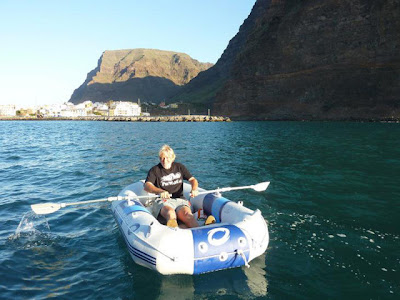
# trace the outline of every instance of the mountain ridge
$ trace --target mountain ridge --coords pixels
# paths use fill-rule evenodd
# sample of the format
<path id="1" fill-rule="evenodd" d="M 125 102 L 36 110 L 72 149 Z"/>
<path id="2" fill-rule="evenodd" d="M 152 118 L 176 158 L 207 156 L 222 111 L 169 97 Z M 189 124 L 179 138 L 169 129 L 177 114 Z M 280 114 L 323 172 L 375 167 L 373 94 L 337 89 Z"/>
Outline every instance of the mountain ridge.
<path id="1" fill-rule="evenodd" d="M 136 48 L 138 49 L 110 50 L 104 51 L 98 61 L 97 67 L 88 73 L 87 77 L 83 84 L 74 91 L 71 97 L 70 101 L 74 103 L 79 103 L 86 100 L 99 101 L 120 100 L 136 102 L 139 97 L 142 101 L 158 102 L 162 101 L 178 91 L 181 86 L 185 84 L 195 77 L 201 72 L 211 67 L 214 64 L 208 63 L 202 63 L 192 58 L 187 54 L 178 52 L 152 49 Z"/>
<path id="2" fill-rule="evenodd" d="M 120 58 L 118 62 L 110 65 L 99 63 L 98 70 L 92 70 L 84 84 L 75 91 L 72 98 L 88 99 L 88 90 L 99 99 L 118 95 L 118 100 L 154 99 L 158 102 L 185 102 L 186 107 L 193 106 L 192 112 L 205 112 L 210 107 L 214 114 L 225 115 L 235 119 L 270 120 L 373 120 L 400 119 L 400 17 L 400 0 L 383 0 L 379 1 L 357 0 L 296 1 L 292 0 L 257 0 L 252 10 L 215 65 L 198 65 L 189 59 L 187 67 L 178 68 L 179 62 L 186 59 L 185 55 L 169 56 L 167 62 L 153 64 L 155 68 L 151 72 L 144 67 L 139 56 L 131 61 Z M 174 74 L 179 74 L 180 81 L 175 78 Z M 168 67 L 169 72 L 160 72 Z M 127 58 L 131 54 L 122 52 Z M 162 87 L 157 91 L 152 87 Z"/>

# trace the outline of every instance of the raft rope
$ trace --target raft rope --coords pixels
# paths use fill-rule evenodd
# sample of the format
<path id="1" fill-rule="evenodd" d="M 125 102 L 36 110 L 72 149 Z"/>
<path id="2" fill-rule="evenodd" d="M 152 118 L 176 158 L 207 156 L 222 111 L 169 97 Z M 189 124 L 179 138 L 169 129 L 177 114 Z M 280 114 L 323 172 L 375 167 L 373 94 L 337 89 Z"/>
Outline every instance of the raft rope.
<path id="1" fill-rule="evenodd" d="M 237 254 L 241 256 L 245 263 L 245 266 L 248 268 L 250 268 L 250 266 L 244 253 L 243 250 L 239 249 L 235 251 L 237 252 Z"/>

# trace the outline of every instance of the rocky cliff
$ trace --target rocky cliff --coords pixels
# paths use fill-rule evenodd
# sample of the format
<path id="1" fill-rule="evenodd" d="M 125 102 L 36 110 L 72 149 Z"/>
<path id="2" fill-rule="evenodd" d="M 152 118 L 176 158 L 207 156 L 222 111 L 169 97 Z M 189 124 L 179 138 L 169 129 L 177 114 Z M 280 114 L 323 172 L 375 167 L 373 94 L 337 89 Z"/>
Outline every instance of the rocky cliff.
<path id="1" fill-rule="evenodd" d="M 239 32 L 230 41 L 227 47 L 216 64 L 209 69 L 201 73 L 181 89 L 173 97 L 170 101 L 181 101 L 193 103 L 202 103 L 211 104 L 215 101 L 217 92 L 223 87 L 231 73 L 232 65 L 238 55 L 245 45 L 247 39 L 255 25 L 256 21 L 264 15 L 269 5 L 269 1 L 257 1 L 254 6 L 251 13 L 241 26 Z"/>
<path id="2" fill-rule="evenodd" d="M 70 101 L 74 103 L 78 103 L 88 100 L 104 102 L 110 100 L 124 100 L 136 102 L 139 97 L 142 101 L 159 102 L 176 93 L 182 85 L 186 84 L 200 72 L 206 70 L 213 65 L 209 63 L 201 63 L 186 54 L 168 51 L 145 49 L 131 49 L 127 50 L 105 51 L 99 60 L 97 67 L 88 74 L 85 81 L 72 95 Z"/>
<path id="3" fill-rule="evenodd" d="M 306 1 L 286 0 L 258 0 L 250 15 L 215 66 L 202 74 L 185 87 L 186 99 L 198 97 L 199 88 L 193 84 L 202 80 L 204 90 L 213 90 L 217 95 L 209 94 L 201 100 L 214 103 L 214 113 L 228 115 L 232 117 L 248 119 L 304 119 L 308 120 L 323 119 L 335 120 L 362 119 L 381 119 L 400 118 L 400 0 L 327 0 L 323 1 L 311 0 Z"/>

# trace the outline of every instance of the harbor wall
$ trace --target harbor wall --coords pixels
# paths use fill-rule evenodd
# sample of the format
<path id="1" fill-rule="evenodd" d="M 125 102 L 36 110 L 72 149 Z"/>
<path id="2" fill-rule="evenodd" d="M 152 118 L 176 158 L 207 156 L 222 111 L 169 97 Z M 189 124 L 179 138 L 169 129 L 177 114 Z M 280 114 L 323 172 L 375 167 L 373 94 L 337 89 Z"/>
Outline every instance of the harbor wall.
<path id="1" fill-rule="evenodd" d="M 178 115 L 174 116 L 92 116 L 70 117 L 43 117 L 37 116 L 22 117 L 16 116 L 0 116 L 0 120 L 55 120 L 59 121 L 62 120 L 85 121 L 111 121 L 134 122 L 229 122 L 231 121 L 229 117 L 218 116 L 198 115 Z"/>

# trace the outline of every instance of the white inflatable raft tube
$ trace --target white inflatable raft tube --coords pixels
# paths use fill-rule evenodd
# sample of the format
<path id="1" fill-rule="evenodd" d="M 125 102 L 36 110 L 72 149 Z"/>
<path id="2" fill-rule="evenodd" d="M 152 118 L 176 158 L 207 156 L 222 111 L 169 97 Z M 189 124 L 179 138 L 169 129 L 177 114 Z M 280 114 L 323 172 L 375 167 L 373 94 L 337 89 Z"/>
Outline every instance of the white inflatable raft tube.
<path id="1" fill-rule="evenodd" d="M 213 214 L 217 222 L 211 225 L 188 229 L 170 228 L 160 223 L 150 212 L 146 206 L 150 206 L 155 198 L 134 199 L 134 196 L 152 195 L 144 191 L 144 181 L 138 181 L 124 188 L 118 196 L 131 196 L 132 200 L 113 201 L 111 205 L 112 211 L 125 240 L 131 257 L 136 263 L 154 270 L 162 274 L 197 274 L 246 265 L 252 260 L 265 252 L 269 242 L 269 236 L 267 224 L 259 210 L 253 211 L 245 207 L 240 203 L 236 203 L 225 198 L 218 194 L 204 194 L 191 199 L 192 210 L 197 217 L 199 209 L 203 211 L 206 215 Z M 189 184 L 184 183 L 184 197 L 188 199 L 191 188 Z"/>

